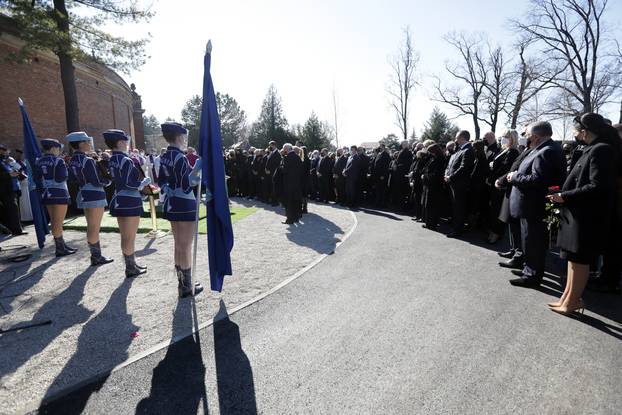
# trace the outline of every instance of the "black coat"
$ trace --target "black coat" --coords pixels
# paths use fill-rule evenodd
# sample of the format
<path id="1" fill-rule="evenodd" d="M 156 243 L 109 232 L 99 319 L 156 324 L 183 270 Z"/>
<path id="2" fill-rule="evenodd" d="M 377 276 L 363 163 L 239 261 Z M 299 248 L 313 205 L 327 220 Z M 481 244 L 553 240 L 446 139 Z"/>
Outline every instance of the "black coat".
<path id="1" fill-rule="evenodd" d="M 558 235 L 558 244 L 560 248 L 576 254 L 594 256 L 602 253 L 603 244 L 606 240 L 613 214 L 615 191 L 614 156 L 610 145 L 596 141 L 584 148 L 581 157 L 577 160 L 563 185 L 561 195 L 564 201 L 560 210 L 560 227 Z"/>
<path id="2" fill-rule="evenodd" d="M 345 168 L 347 163 L 348 157 L 341 155 L 337 160 L 334 165 L 333 170 L 333 174 L 337 175 L 338 177 L 342 177 L 343 175 L 343 171 Z"/>
<path id="3" fill-rule="evenodd" d="M 267 158 L 268 158 L 266 165 L 266 169 L 270 170 L 269 171 L 272 176 L 276 170 L 279 166 L 281 162 L 281 155 L 278 150 L 276 150 L 269 154 Z"/>
<path id="4" fill-rule="evenodd" d="M 510 212 L 513 217 L 530 219 L 535 220 L 545 218 L 545 198 L 548 193 L 548 188 L 552 186 L 559 186 L 563 181 L 565 174 L 565 162 L 560 145 L 551 139 L 549 139 L 531 151 L 522 161 L 512 181 L 512 188 L 510 196 Z"/>
<path id="5" fill-rule="evenodd" d="M 497 180 L 501 181 L 505 179 L 507 175 L 511 170 L 511 168 L 514 163 L 519 156 L 519 151 L 514 148 L 509 148 L 499 153 L 493 160 L 488 179 L 488 183 L 493 186 Z M 517 170 L 518 166 L 517 164 L 516 168 Z"/>
<path id="6" fill-rule="evenodd" d="M 381 151 L 375 158 L 373 164 L 374 177 L 380 180 L 387 180 L 389 172 L 389 167 L 391 160 L 390 155 L 385 151 Z"/>
<path id="7" fill-rule="evenodd" d="M 452 155 L 446 169 L 445 175 L 449 177 L 449 182 L 452 186 L 459 187 L 464 189 L 468 188 L 475 161 L 475 153 L 471 143 L 466 143 Z"/>
<path id="8" fill-rule="evenodd" d="M 303 163 L 299 156 L 291 150 L 283 159 L 282 163 L 283 189 L 283 193 L 285 200 L 302 199 L 302 192 L 301 179 L 303 171 Z"/>
<path id="9" fill-rule="evenodd" d="M 402 178 L 408 174 L 411 165 L 413 160 L 413 154 L 408 148 L 400 150 L 398 155 L 395 166 L 395 170 L 398 177 Z"/>

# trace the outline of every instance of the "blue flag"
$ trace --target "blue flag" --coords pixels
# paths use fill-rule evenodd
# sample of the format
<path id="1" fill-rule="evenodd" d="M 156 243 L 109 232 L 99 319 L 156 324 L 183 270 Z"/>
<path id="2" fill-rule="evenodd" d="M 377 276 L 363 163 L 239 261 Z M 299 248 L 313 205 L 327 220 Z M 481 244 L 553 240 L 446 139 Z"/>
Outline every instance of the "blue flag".
<path id="1" fill-rule="evenodd" d="M 211 289 L 220 292 L 223 284 L 224 276 L 232 274 L 230 253 L 233 247 L 233 233 L 226 187 L 224 161 L 215 93 L 210 73 L 211 59 L 211 43 L 209 41 L 204 59 L 203 96 L 199 140 L 199 153 L 201 157 L 202 177 L 202 182 L 212 194 L 212 198 L 206 202 L 207 210 L 207 234 L 209 265 Z"/>
<path id="2" fill-rule="evenodd" d="M 20 97 L 18 100 L 23 121 L 24 145 L 23 144 L 24 160 L 28 168 L 29 193 L 31 209 L 39 248 L 44 248 L 45 235 L 49 234 L 48 220 L 46 211 L 41 201 L 41 195 L 36 189 L 34 178 L 34 171 L 33 167 L 37 158 L 41 157 L 41 153 L 35 135 L 23 102 Z"/>

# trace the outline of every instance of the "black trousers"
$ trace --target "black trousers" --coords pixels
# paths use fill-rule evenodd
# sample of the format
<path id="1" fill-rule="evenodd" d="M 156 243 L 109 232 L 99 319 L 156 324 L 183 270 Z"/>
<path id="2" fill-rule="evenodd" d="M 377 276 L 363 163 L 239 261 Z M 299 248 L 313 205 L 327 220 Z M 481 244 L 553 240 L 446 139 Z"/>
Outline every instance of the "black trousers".
<path id="1" fill-rule="evenodd" d="M 346 181 L 345 177 L 341 176 L 338 176 L 335 180 L 335 186 L 337 194 L 337 202 L 343 205 L 347 202 L 346 189 Z"/>
<path id="2" fill-rule="evenodd" d="M 451 191 L 453 213 L 452 224 L 454 232 L 462 232 L 464 229 L 464 225 L 466 217 L 467 207 L 467 189 L 465 186 L 457 185 L 450 185 Z"/>
<path id="3" fill-rule="evenodd" d="M 520 226 L 522 237 L 522 243 L 524 258 L 524 264 L 523 273 L 526 277 L 535 278 L 541 280 L 544 275 L 545 261 L 547 252 L 546 235 L 546 225 L 542 219 L 532 219 L 520 218 Z"/>
<path id="4" fill-rule="evenodd" d="M 377 178 L 375 185 L 375 201 L 376 205 L 381 207 L 385 206 L 387 201 L 388 185 L 388 180 L 385 175 L 384 179 Z"/>
<path id="5" fill-rule="evenodd" d="M 603 279 L 609 286 L 614 287 L 619 285 L 622 271 L 622 259 L 620 256 L 620 252 L 622 252 L 622 237 L 619 235 L 622 230 L 622 222 L 617 218 L 615 218 L 611 228 L 608 232 L 608 240 L 605 246 L 605 250 L 603 254 L 603 261 L 600 274 Z"/>
<path id="6" fill-rule="evenodd" d="M 358 180 L 353 178 L 346 178 L 346 190 L 347 202 L 348 206 L 352 207 L 356 207 L 359 202 L 360 186 Z"/>
<path id="7" fill-rule="evenodd" d="M 508 225 L 509 233 L 510 247 L 513 252 L 514 250 L 514 258 L 518 259 L 522 261 L 523 259 L 522 239 L 521 234 L 521 227 L 520 220 L 510 216 Z"/>
<path id="8" fill-rule="evenodd" d="M 0 217 L 1 223 L 5 226 L 14 234 L 20 234 L 23 230 L 21 225 L 18 195 L 12 192 L 1 197 L 0 202 Z"/>
<path id="9" fill-rule="evenodd" d="M 330 187 L 330 177 L 326 176 L 323 176 L 318 178 L 319 192 L 319 200 L 322 202 L 328 202 L 330 198 L 330 193 L 329 195 Z"/>
<path id="10" fill-rule="evenodd" d="M 302 201 L 302 197 L 288 197 L 285 203 L 286 213 L 286 218 L 287 222 L 291 223 L 295 222 L 299 220 L 301 215 Z"/>

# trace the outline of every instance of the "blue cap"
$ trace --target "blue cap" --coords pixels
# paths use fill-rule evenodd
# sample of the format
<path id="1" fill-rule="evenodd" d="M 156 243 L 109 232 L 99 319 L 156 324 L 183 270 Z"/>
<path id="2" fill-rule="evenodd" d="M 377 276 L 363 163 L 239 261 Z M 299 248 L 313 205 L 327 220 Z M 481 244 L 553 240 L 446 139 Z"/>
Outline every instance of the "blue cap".
<path id="1" fill-rule="evenodd" d="M 180 123 L 169 121 L 168 121 L 162 124 L 161 123 L 162 134 L 172 133 L 180 135 L 188 134 L 188 130 L 181 125 Z"/>
<path id="2" fill-rule="evenodd" d="M 129 141 L 129 137 L 127 135 L 123 130 L 114 129 L 110 129 L 103 132 L 103 135 L 104 139 L 109 140 L 116 140 L 116 141 L 120 140 Z"/>
<path id="3" fill-rule="evenodd" d="M 92 137 L 88 136 L 85 132 L 81 131 L 77 132 L 73 132 L 67 135 L 65 138 L 68 142 L 75 142 L 88 141 L 92 140 Z"/>
<path id="4" fill-rule="evenodd" d="M 63 146 L 58 140 L 50 138 L 46 138 L 41 140 L 41 144 L 42 146 L 50 148 L 51 147 L 57 147 L 62 150 Z"/>

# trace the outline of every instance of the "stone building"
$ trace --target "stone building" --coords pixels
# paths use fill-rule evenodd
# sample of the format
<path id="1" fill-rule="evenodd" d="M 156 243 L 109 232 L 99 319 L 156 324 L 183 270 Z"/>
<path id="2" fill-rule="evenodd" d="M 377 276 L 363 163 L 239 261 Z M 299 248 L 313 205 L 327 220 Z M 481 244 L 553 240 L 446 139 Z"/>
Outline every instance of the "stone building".
<path id="1" fill-rule="evenodd" d="M 64 137 L 67 133 L 64 102 L 58 59 L 53 53 L 45 51 L 37 51 L 35 56 L 29 63 L 19 64 L 7 59 L 11 53 L 17 52 L 23 43 L 10 18 L 0 15 L 0 141 L 13 149 L 23 148 L 23 135 L 22 122 L 18 104 L 18 96 L 23 99 L 36 135 L 40 138 L 49 137 L 64 141 Z M 106 148 L 100 133 L 109 128 L 121 129 L 132 135 L 134 147 L 144 149 L 143 111 L 140 96 L 136 92 L 133 84 L 129 86 L 119 75 L 106 66 L 94 61 L 74 63 L 78 97 L 79 113 L 81 128 L 94 138 L 96 148 Z"/>

